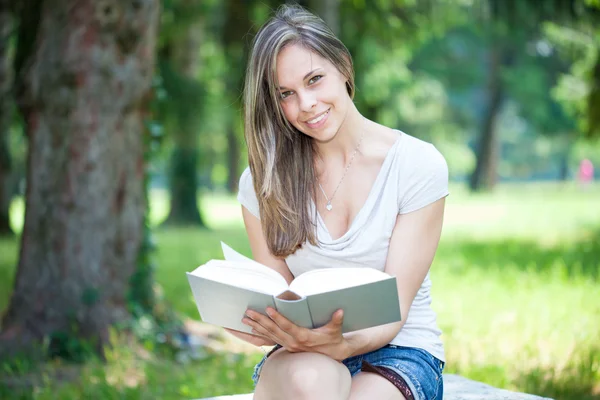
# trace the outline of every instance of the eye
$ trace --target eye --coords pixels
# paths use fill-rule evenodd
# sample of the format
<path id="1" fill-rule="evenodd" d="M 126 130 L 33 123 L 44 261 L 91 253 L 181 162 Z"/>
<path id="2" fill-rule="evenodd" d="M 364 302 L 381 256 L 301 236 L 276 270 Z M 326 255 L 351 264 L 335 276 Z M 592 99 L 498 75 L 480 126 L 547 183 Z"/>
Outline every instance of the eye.
<path id="1" fill-rule="evenodd" d="M 281 93 L 280 92 L 281 99 L 284 99 L 291 95 L 294 92 L 290 91 L 286 91 Z"/>
<path id="2" fill-rule="evenodd" d="M 320 80 L 323 76 L 321 75 L 316 75 L 314 76 L 310 79 L 308 83 L 311 84 L 312 84 Z"/>

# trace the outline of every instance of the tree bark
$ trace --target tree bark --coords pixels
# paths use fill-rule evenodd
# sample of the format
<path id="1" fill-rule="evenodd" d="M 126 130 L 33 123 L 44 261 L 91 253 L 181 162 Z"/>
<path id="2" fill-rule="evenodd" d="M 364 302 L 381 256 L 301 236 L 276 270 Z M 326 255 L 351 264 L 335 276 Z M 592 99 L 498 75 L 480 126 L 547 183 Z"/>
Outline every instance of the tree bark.
<path id="1" fill-rule="evenodd" d="M 169 179 L 170 197 L 170 209 L 166 224 L 185 225 L 192 224 L 206 226 L 199 210 L 197 197 L 198 177 L 197 173 L 199 152 L 198 141 L 200 114 L 197 109 L 200 98 L 200 88 L 198 82 L 198 70 L 200 66 L 200 48 L 202 40 L 202 24 L 199 20 L 188 27 L 184 37 L 171 44 L 171 57 L 170 62 L 178 78 L 173 84 L 173 92 L 179 93 L 179 100 L 181 104 L 174 110 L 175 118 L 172 124 L 172 131 L 175 144 L 170 163 L 170 175 Z"/>
<path id="2" fill-rule="evenodd" d="M 484 116 L 481 129 L 479 142 L 476 153 L 476 165 L 470 180 L 470 189 L 473 191 L 488 189 L 492 189 L 496 182 L 497 178 L 497 168 L 499 160 L 499 139 L 497 136 L 496 121 L 501 109 L 503 101 L 503 86 L 501 78 L 502 57 L 503 59 L 502 51 L 497 44 L 492 44 L 489 55 L 489 73 L 487 87 L 487 105 Z"/>
<path id="3" fill-rule="evenodd" d="M 321 17 L 333 32 L 338 36 L 340 35 L 340 0 L 311 0 L 311 7 L 316 14 Z"/>
<path id="4" fill-rule="evenodd" d="M 12 60 L 10 54 L 10 47 L 9 43 L 13 27 L 13 18 L 11 8 L 8 0 L 0 0 L 0 236 L 9 236 L 14 234 L 10 225 L 10 219 L 9 210 L 14 191 L 11 154 L 8 140 L 13 112 L 12 89 L 13 76 L 12 69 Z"/>
<path id="5" fill-rule="evenodd" d="M 558 179 L 563 182 L 569 181 L 569 164 L 571 156 L 572 151 L 574 147 L 577 133 L 573 133 L 569 132 L 560 136 L 561 140 L 559 143 L 561 143 L 561 150 L 559 154 L 558 163 L 559 176 Z"/>
<path id="6" fill-rule="evenodd" d="M 244 69 L 247 63 L 249 48 L 248 35 L 251 29 L 250 6 L 249 2 L 233 0 L 228 0 L 226 7 L 226 20 L 224 30 L 224 43 L 228 59 L 231 63 L 229 78 L 227 82 L 227 89 L 232 110 L 242 110 L 240 103 L 244 73 Z M 236 128 L 241 117 L 241 113 L 237 113 L 228 120 L 226 131 L 228 144 L 227 155 L 228 176 L 227 181 L 227 190 L 234 194 L 237 190 L 240 173 L 239 169 L 241 153 L 240 139 Z"/>
<path id="7" fill-rule="evenodd" d="M 228 177 L 227 188 L 230 193 L 236 193 L 239 185 L 239 168 L 241 153 L 241 148 L 239 140 L 235 130 L 235 127 L 230 125 L 227 134 L 227 138 L 228 148 L 227 153 Z"/>
<path id="8" fill-rule="evenodd" d="M 149 88 L 153 72 L 159 0 L 46 0 L 40 3 L 40 21 L 34 46 L 26 57 L 22 93 L 18 103 L 25 121 L 28 139 L 26 209 L 18 268 L 8 310 L 3 318 L 0 336 L 0 356 L 22 350 L 30 352 L 48 338 L 50 354 L 60 354 L 64 338 L 89 341 L 100 356 L 107 341 L 109 325 L 129 318 L 125 300 L 129 278 L 134 270 L 142 236 L 145 205 L 143 183 L 144 172 L 141 101 Z"/>
<path id="9" fill-rule="evenodd" d="M 596 51 L 596 60 L 590 75 L 590 89 L 587 101 L 587 130 L 584 135 L 588 138 L 596 138 L 600 137 L 600 46 Z"/>

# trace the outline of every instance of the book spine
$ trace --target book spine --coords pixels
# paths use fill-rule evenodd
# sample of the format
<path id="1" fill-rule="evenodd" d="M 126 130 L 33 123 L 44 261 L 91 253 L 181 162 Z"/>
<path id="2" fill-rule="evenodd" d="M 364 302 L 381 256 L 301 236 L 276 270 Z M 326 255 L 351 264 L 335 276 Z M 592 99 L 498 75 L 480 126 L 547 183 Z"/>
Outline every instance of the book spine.
<path id="1" fill-rule="evenodd" d="M 286 317 L 290 321 L 299 326 L 310 329 L 313 329 L 313 323 L 307 300 L 305 297 L 298 300 L 284 300 L 274 297 L 277 311 Z"/>

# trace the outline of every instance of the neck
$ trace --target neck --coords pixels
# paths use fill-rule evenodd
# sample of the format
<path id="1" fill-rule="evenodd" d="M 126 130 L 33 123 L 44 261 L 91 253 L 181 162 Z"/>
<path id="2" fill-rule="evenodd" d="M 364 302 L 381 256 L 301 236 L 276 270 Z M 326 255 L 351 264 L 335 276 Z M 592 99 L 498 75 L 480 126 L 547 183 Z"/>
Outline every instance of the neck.
<path id="1" fill-rule="evenodd" d="M 327 142 L 316 142 L 317 151 L 321 158 L 329 164 L 331 162 L 338 164 L 345 165 L 353 155 L 367 127 L 365 118 L 361 115 L 353 104 L 352 104 L 342 124 L 333 139 Z"/>

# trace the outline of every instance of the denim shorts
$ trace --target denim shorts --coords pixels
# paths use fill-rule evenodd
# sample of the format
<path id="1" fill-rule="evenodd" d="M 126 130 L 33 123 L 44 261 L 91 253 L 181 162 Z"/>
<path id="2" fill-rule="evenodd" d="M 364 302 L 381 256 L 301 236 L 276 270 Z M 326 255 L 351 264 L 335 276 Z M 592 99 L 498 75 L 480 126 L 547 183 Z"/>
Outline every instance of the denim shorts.
<path id="1" fill-rule="evenodd" d="M 365 362 L 375 367 L 384 367 L 394 372 L 401 377 L 410 389 L 415 400 L 441 400 L 443 395 L 443 381 L 442 374 L 445 363 L 441 361 L 423 349 L 395 345 L 389 344 L 377 350 L 364 354 L 351 357 L 342 361 L 353 377 L 362 370 Z M 262 368 L 268 356 L 281 347 L 277 344 L 255 367 L 252 378 L 256 386 Z"/>

